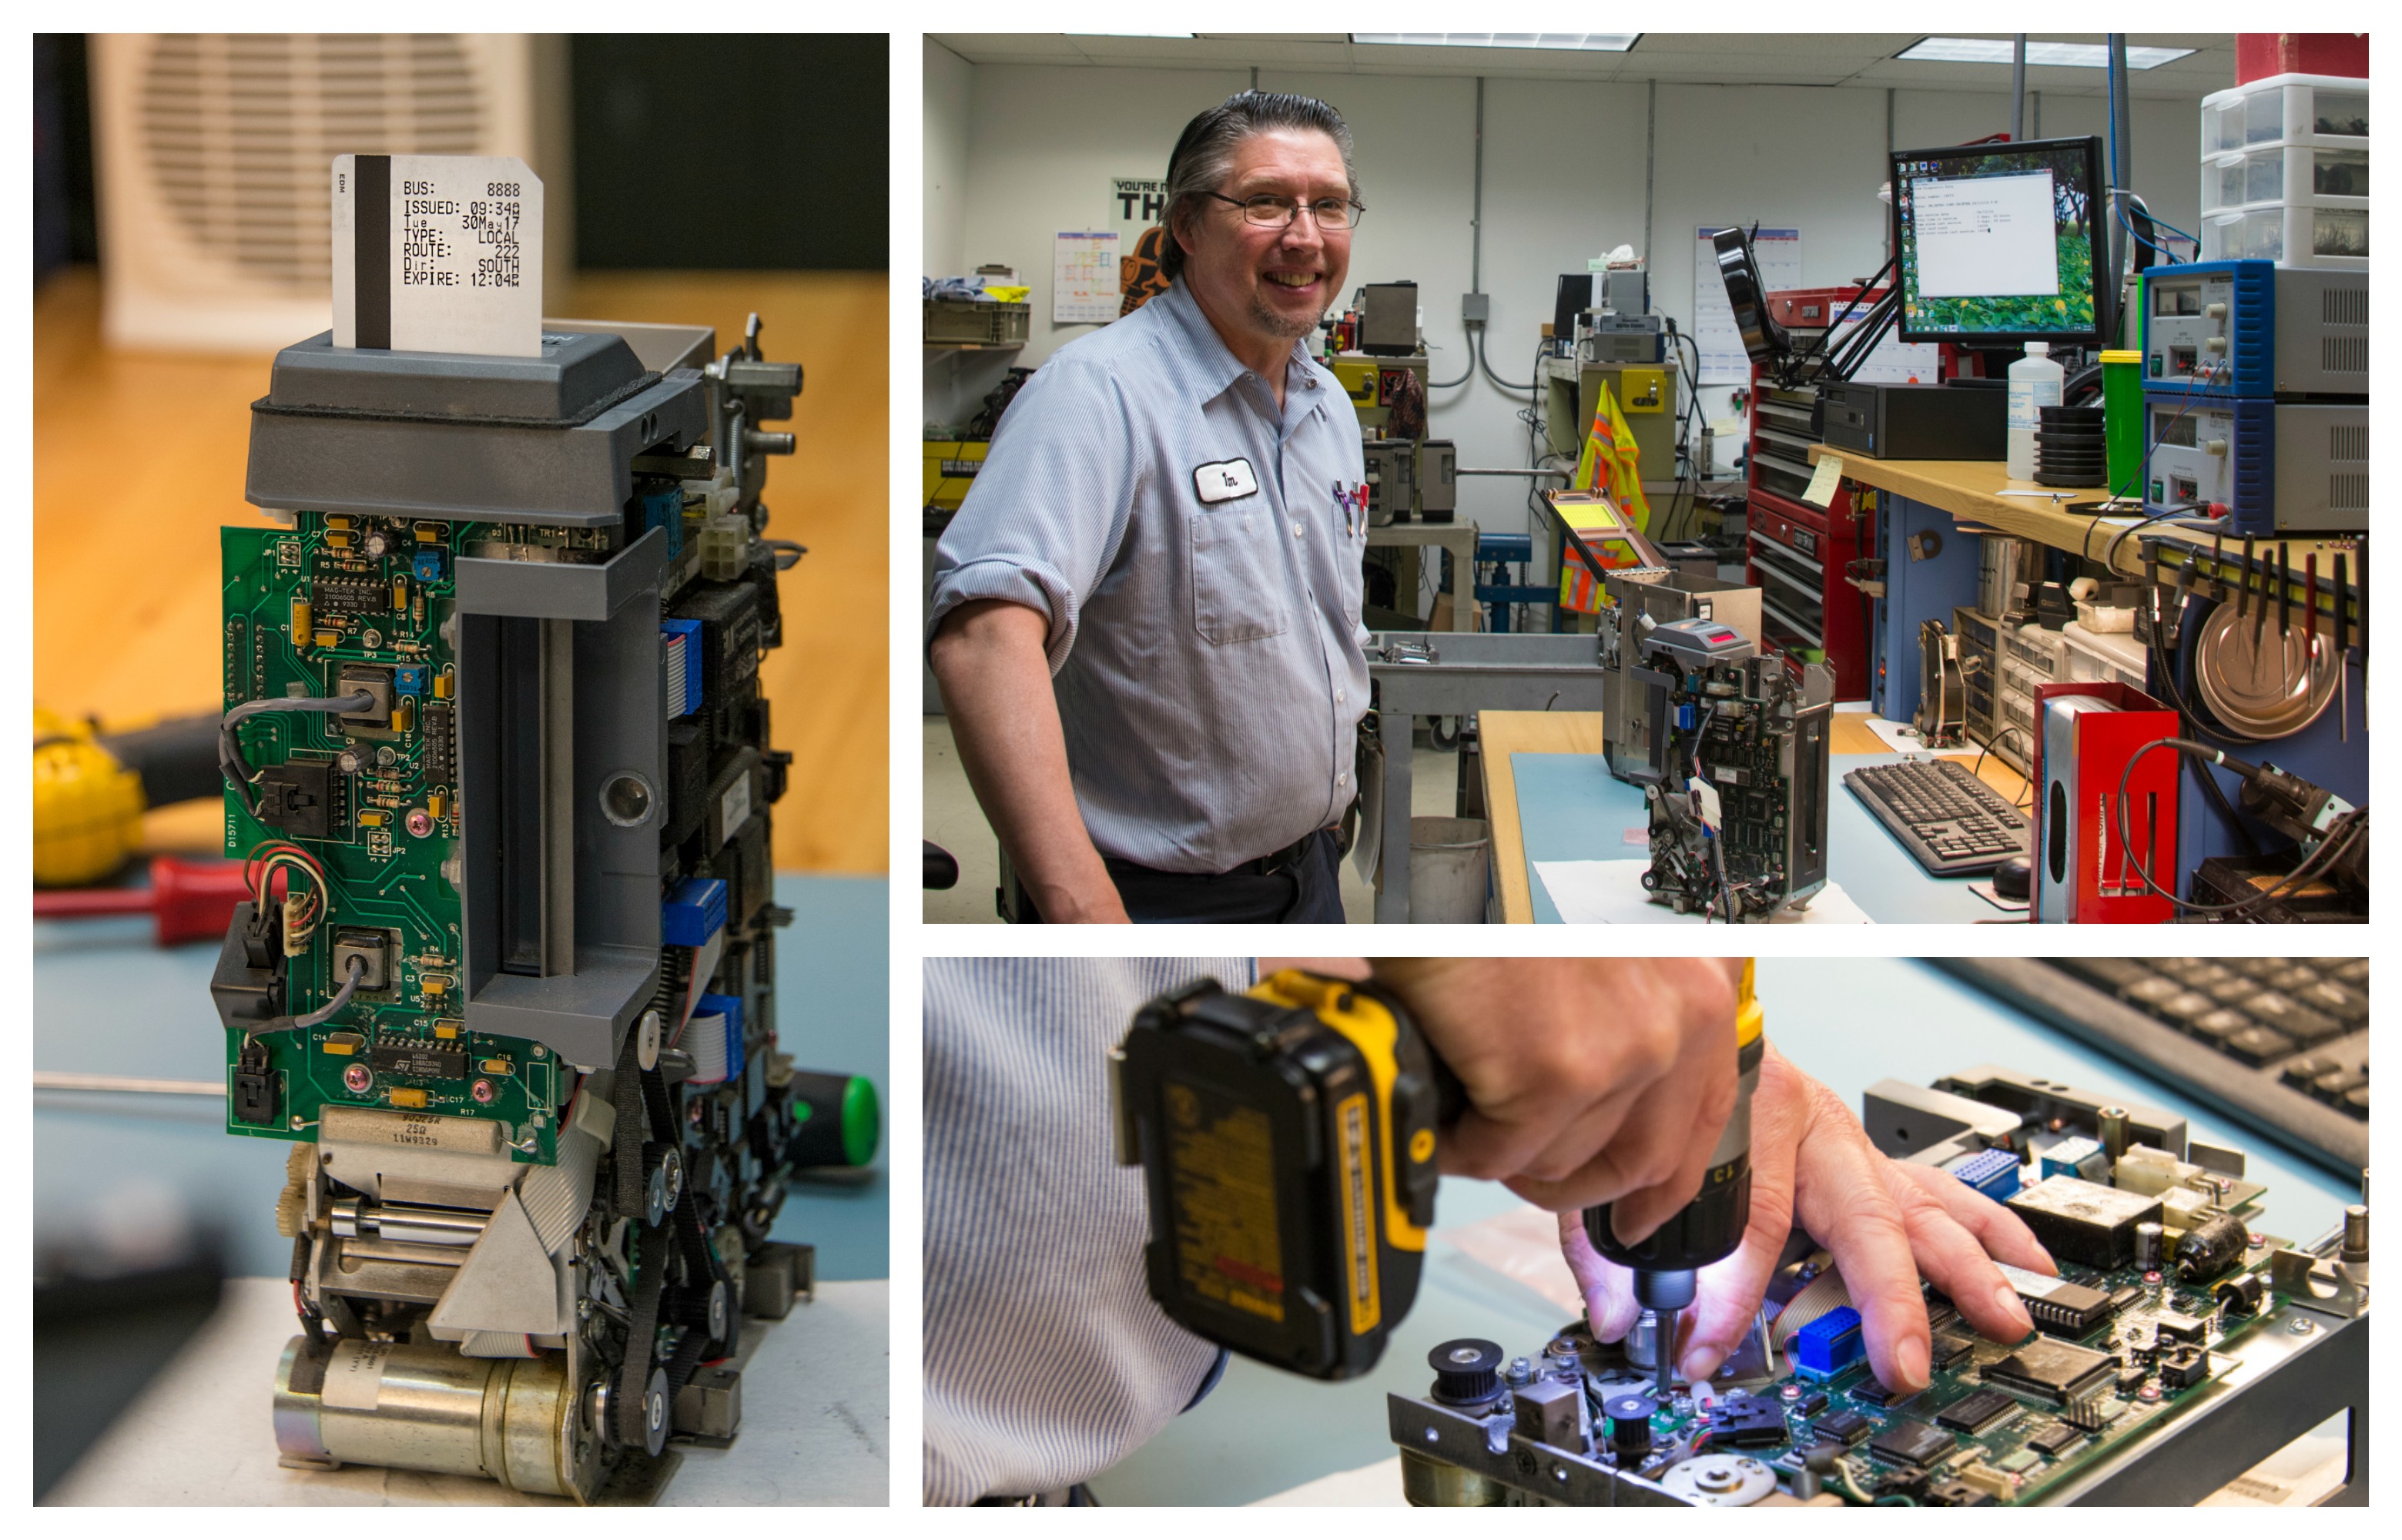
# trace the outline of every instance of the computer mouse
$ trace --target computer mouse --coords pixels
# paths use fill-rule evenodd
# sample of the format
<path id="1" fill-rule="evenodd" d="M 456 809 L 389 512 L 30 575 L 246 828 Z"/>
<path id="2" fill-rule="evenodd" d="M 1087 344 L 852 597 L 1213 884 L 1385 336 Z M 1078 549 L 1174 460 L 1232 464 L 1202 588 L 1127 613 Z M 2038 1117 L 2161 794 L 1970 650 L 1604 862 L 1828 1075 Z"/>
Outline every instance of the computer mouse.
<path id="1" fill-rule="evenodd" d="M 1995 895 L 2007 900 L 2024 901 L 2029 898 L 2031 887 L 2031 863 L 2028 857 L 2022 854 L 2008 858 L 1993 871 L 1992 880 Z"/>

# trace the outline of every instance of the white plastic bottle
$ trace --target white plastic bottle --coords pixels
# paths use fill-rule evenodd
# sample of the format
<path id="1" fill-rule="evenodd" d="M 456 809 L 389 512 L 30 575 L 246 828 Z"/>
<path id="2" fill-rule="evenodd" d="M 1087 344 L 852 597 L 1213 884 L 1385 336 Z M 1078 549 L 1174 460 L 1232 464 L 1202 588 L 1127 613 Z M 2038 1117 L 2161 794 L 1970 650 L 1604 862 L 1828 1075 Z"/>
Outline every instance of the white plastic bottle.
<path id="1" fill-rule="evenodd" d="M 2005 475 L 2012 481 L 2031 481 L 2036 473 L 2036 438 L 2041 406 L 2061 405 L 2065 376 L 2061 365 L 2050 360 L 2050 344 L 2036 340 L 2025 345 L 2025 356 L 2010 365 L 2008 374 L 2008 432 Z"/>

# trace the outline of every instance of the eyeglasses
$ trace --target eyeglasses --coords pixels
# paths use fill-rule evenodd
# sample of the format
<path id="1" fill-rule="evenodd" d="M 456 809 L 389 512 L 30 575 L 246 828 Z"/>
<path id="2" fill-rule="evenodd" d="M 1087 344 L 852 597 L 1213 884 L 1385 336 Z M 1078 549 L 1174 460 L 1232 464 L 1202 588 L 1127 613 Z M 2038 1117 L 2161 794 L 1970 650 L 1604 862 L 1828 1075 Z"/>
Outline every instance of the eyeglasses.
<path id="1" fill-rule="evenodd" d="M 1275 194 L 1262 194 L 1241 200 L 1212 192 L 1205 195 L 1240 209 L 1249 224 L 1280 228 L 1289 226 L 1297 218 L 1303 207 L 1292 199 Z M 1365 206 L 1346 199 L 1320 199 L 1306 205 L 1312 220 L 1320 230 L 1348 230 L 1357 225 Z"/>

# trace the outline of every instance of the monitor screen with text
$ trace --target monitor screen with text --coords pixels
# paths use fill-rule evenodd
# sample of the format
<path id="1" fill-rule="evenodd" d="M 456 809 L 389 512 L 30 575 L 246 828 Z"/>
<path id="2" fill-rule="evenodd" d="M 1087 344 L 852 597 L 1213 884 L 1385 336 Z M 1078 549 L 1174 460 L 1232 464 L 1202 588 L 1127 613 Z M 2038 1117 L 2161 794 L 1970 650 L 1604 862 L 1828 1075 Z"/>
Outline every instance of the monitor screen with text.
<path id="1" fill-rule="evenodd" d="M 2098 339 L 2099 276 L 2107 266 L 2107 248 L 2098 223 L 2108 193 L 2099 173 L 2100 141 L 2088 138 L 2014 144 L 2005 144 L 1897 153 L 1893 158 L 1894 214 L 1904 337 L 1911 340 L 1953 340 L 1966 345 L 2041 339 L 2072 342 Z"/>

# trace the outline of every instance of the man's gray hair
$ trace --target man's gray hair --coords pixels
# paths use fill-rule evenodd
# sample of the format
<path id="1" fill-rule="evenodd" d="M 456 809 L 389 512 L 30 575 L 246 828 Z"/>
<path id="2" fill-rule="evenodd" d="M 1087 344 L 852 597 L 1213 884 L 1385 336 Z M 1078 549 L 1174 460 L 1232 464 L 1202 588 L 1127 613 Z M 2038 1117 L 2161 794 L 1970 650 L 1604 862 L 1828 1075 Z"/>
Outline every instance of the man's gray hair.
<path id="1" fill-rule="evenodd" d="M 1174 279 L 1183 268 L 1185 254 L 1176 237 L 1176 223 L 1182 206 L 1219 190 L 1239 144 L 1253 135 L 1278 131 L 1317 131 L 1330 136 L 1341 153 L 1350 197 L 1357 201 L 1359 190 L 1351 135 L 1338 112 L 1322 101 L 1296 94 L 1246 90 L 1196 116 L 1188 123 L 1169 160 L 1162 224 L 1166 239 L 1161 242 L 1160 269 L 1166 278 Z"/>

